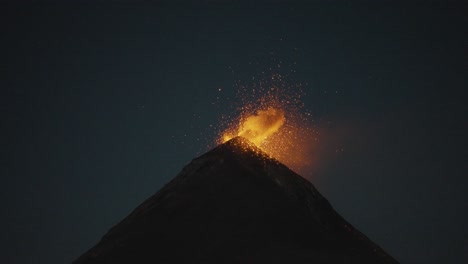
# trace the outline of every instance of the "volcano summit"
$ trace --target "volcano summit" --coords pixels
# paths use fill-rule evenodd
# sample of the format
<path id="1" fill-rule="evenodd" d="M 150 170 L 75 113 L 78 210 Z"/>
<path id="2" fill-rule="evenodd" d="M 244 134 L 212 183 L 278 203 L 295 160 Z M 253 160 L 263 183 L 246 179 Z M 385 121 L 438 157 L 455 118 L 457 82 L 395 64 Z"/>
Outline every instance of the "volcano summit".
<path id="1" fill-rule="evenodd" d="M 159 191 L 140 205 L 128 216 L 110 230 L 99 243 L 76 260 L 75 264 L 107 263 L 111 264 L 128 263 L 396 263 L 398 262 L 342 218 L 312 184 L 276 160 L 271 158 L 250 142 L 243 138 L 236 137 L 195 159 L 182 170 L 182 172 Z"/>

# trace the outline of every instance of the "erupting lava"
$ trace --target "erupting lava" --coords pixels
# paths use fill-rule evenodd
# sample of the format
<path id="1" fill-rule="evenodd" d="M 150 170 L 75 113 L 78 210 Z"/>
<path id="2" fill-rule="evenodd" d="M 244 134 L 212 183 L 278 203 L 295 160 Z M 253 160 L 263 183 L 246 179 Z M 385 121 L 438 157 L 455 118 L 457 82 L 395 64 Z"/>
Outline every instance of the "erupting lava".
<path id="1" fill-rule="evenodd" d="M 246 138 L 256 145 L 261 146 L 263 142 L 276 132 L 281 128 L 285 121 L 284 111 L 280 109 L 270 107 L 265 110 L 258 110 L 256 114 L 249 116 L 243 120 L 242 119 L 237 132 L 237 134 L 232 135 L 229 131 L 223 135 L 223 143 L 231 139 L 236 136 L 241 136 Z"/>
<path id="2" fill-rule="evenodd" d="M 312 129 L 311 121 L 307 118 L 311 116 L 304 111 L 302 103 L 300 99 L 302 94 L 296 90 L 290 88 L 286 89 L 283 83 L 281 86 L 276 85 L 270 88 L 266 89 L 262 87 L 254 87 L 255 94 L 245 94 L 250 90 L 245 88 L 238 95 L 242 106 L 238 107 L 238 116 L 233 118 L 225 118 L 221 125 L 225 128 L 219 133 L 218 143 L 223 143 L 237 136 L 241 136 L 247 139 L 272 157 L 287 165 L 294 170 L 299 171 L 306 169 L 311 165 L 312 158 L 311 155 L 314 141 L 317 140 L 315 130 Z"/>

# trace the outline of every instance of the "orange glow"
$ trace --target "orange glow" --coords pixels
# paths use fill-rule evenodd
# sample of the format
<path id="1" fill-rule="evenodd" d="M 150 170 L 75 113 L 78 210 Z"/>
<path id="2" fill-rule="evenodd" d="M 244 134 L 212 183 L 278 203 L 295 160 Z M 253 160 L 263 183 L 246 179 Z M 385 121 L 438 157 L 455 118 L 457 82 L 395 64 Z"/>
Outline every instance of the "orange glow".
<path id="1" fill-rule="evenodd" d="M 237 136 L 242 136 L 258 147 L 271 157 L 275 158 L 297 172 L 303 173 L 304 171 L 309 169 L 314 157 L 311 156 L 313 152 L 312 150 L 317 137 L 316 133 L 311 124 L 310 115 L 304 110 L 303 105 L 300 99 L 302 95 L 300 91 L 288 88 L 283 84 L 280 86 L 276 85 L 276 87 L 256 89 L 255 94 L 251 95 L 246 94 L 248 90 L 244 88 L 238 95 L 239 100 L 242 104 L 238 109 L 238 113 L 237 117 L 227 119 L 222 122 L 225 128 L 219 133 L 218 143 L 223 143 Z"/>
<path id="2" fill-rule="evenodd" d="M 261 146 L 263 142 L 280 129 L 280 127 L 284 124 L 285 120 L 284 111 L 280 109 L 270 107 L 265 110 L 258 110 L 256 114 L 249 116 L 243 120 L 242 119 L 237 132 L 234 136 L 228 132 L 223 134 L 223 142 L 227 141 L 236 136 L 241 136 L 247 139 L 256 145 Z"/>

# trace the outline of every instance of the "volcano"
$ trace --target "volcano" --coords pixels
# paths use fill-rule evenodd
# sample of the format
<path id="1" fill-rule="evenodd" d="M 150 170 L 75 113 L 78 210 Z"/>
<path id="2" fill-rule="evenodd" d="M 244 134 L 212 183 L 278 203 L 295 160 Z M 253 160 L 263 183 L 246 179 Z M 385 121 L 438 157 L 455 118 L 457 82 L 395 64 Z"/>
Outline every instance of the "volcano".
<path id="1" fill-rule="evenodd" d="M 111 264 L 128 263 L 399 263 L 341 217 L 311 183 L 268 155 L 244 138 L 236 137 L 195 159 L 189 164 L 171 181 L 105 234 L 99 243 L 81 256 L 73 263 L 80 264 L 107 263 Z"/>

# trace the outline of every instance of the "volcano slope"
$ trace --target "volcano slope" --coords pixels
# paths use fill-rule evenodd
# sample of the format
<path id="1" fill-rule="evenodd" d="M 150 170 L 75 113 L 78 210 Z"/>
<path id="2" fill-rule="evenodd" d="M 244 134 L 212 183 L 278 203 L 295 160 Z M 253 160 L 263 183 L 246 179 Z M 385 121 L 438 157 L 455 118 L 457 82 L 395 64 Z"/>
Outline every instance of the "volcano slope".
<path id="1" fill-rule="evenodd" d="M 80 264 L 107 263 L 111 264 L 128 263 L 396 263 L 398 262 L 343 219 L 314 187 L 311 183 L 262 151 L 244 138 L 237 137 L 217 147 L 192 161 L 171 181 L 159 191 L 140 205 L 129 215 L 106 233 L 99 243 L 81 256 L 73 263 Z"/>

